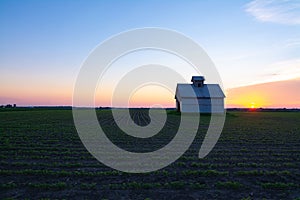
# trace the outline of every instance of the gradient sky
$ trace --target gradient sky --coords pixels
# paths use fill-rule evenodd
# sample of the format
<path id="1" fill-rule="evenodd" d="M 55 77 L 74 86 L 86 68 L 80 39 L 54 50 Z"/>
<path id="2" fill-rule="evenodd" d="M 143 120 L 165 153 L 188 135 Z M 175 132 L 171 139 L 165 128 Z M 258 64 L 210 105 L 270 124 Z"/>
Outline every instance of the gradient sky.
<path id="1" fill-rule="evenodd" d="M 98 1 L 73 1 L 69 0 L 31 1 L 1 0 L 0 6 L 0 104 L 15 103 L 19 105 L 72 105 L 72 98 L 73 86 L 82 63 L 96 46 L 104 40 L 111 36 L 129 29 L 148 27 L 158 27 L 176 30 L 190 37 L 203 47 L 214 62 L 222 78 L 227 98 L 228 107 L 237 105 L 247 107 L 254 104 L 258 107 L 300 107 L 300 101 L 296 89 L 300 87 L 298 79 L 300 75 L 300 0 L 249 0 L 221 1 L 217 0 L 205 1 Z M 154 103 L 159 103 L 165 106 L 174 106 L 174 96 L 168 91 L 156 88 L 156 94 L 146 97 L 153 90 L 146 87 L 142 90 L 133 95 L 129 105 L 148 106 Z M 252 92 L 262 83 L 268 83 L 268 89 L 259 93 L 256 102 L 250 102 L 248 98 L 242 98 L 244 91 Z M 270 97 L 277 92 L 276 88 L 278 82 L 287 81 L 291 83 L 286 86 L 284 95 L 289 97 L 290 101 L 276 97 L 276 101 Z M 97 105 L 108 106 L 111 88 L 106 88 L 106 92 L 97 95 Z M 169 58 L 166 56 L 156 55 L 152 52 L 148 55 L 135 55 L 140 58 L 146 57 L 151 60 L 151 56 Z M 269 100 L 257 100 L 264 97 L 263 93 L 269 93 Z M 189 83 L 191 74 L 187 73 L 183 76 Z M 112 75 L 106 79 L 116 81 Z M 247 90 L 237 89 L 243 86 L 247 86 Z M 175 63 L 173 59 L 173 65 L 180 65 L 180 61 Z M 118 66 L 130 63 L 125 61 Z"/>

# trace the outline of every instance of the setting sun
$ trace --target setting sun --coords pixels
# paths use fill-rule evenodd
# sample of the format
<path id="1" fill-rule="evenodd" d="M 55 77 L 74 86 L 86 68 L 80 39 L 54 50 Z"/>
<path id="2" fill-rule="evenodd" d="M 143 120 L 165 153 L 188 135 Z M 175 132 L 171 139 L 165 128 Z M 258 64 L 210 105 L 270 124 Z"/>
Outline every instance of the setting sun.
<path id="1" fill-rule="evenodd" d="M 237 88 L 227 90 L 227 97 L 226 101 L 228 106 L 231 107 L 239 107 L 255 109 L 256 108 L 266 107 L 270 106 L 271 102 L 270 101 L 270 95 L 269 95 L 265 92 L 256 86 L 247 86 L 243 87 Z"/>

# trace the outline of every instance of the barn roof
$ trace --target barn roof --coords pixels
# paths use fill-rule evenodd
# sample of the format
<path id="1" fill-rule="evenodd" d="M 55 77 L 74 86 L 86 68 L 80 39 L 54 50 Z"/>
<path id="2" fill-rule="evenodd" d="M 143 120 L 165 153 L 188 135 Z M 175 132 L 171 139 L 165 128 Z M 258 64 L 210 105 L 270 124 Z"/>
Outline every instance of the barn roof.
<path id="1" fill-rule="evenodd" d="M 177 84 L 176 93 L 176 97 L 178 93 L 181 98 L 194 98 L 196 93 L 197 98 L 224 98 L 225 96 L 222 90 L 218 84 L 204 84 L 203 87 L 196 87 L 192 84 Z M 190 90 L 190 87 L 192 87 L 195 93 L 192 92 L 192 90 Z"/>
<path id="2" fill-rule="evenodd" d="M 191 79 L 192 83 L 194 81 L 204 81 L 205 80 L 204 76 L 192 76 L 192 81 Z"/>

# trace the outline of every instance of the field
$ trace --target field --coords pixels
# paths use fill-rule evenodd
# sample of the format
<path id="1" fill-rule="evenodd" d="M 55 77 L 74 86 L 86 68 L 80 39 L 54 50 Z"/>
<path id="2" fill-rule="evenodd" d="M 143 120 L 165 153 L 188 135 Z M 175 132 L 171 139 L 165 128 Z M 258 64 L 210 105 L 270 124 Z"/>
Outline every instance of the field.
<path id="1" fill-rule="evenodd" d="M 14 111 L 2 109 L 0 113 L 0 146 L 1 150 L 0 169 L 0 199 L 8 198 L 17 199 L 123 199 L 264 199 L 300 199 L 300 112 L 228 112 L 224 129 L 218 142 L 211 153 L 203 159 L 198 158 L 198 152 L 209 123 L 210 116 L 201 116 L 200 129 L 194 142 L 190 148 L 179 160 L 163 169 L 154 172 L 143 174 L 131 174 L 117 171 L 103 165 L 90 155 L 81 142 L 74 126 L 71 110 L 49 109 L 51 110 L 28 109 Z M 110 110 L 98 110 L 99 121 L 108 137 L 118 146 L 131 151 L 143 152 L 157 149 L 168 143 L 176 132 L 180 119 L 180 115 L 169 111 L 166 125 L 158 135 L 147 139 L 136 139 L 127 135 L 118 129 L 112 118 Z M 136 110 L 130 111 L 137 124 L 144 125 L 150 121 L 146 110 Z"/>

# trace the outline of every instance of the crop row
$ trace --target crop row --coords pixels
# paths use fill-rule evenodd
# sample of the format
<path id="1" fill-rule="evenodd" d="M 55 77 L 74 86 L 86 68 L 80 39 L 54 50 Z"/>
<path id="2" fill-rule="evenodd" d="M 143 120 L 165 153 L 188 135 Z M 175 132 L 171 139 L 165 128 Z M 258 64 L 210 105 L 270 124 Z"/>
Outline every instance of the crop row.
<path id="1" fill-rule="evenodd" d="M 294 168 L 298 168 L 300 166 L 296 163 L 235 163 L 215 163 L 217 164 L 209 163 L 193 162 L 189 164 L 190 163 L 180 162 L 175 162 L 175 165 L 178 166 L 186 168 L 188 167 L 192 167 L 192 169 L 200 169 L 198 168 L 205 169 L 230 168 L 236 167 L 247 168 L 251 167 L 252 168 L 274 168 L 274 169 L 282 167 Z M 88 162 L 83 163 L 75 162 L 69 162 L 64 163 L 58 162 L 37 162 L 11 162 L 1 161 L 0 164 L 2 166 L 8 166 L 13 167 L 11 166 L 20 167 L 44 167 L 61 168 L 59 167 L 68 168 L 89 167 L 99 168 L 103 167 L 103 165 L 97 161 L 88 163 Z M 242 173 L 239 174 L 242 175 Z"/>
<path id="2" fill-rule="evenodd" d="M 196 162 L 192 162 L 189 166 L 193 167 L 194 168 L 211 168 L 230 167 L 240 167 L 245 168 L 249 167 L 254 168 L 266 167 L 271 168 L 285 167 L 294 168 L 298 168 L 299 166 L 297 163 L 293 162 L 289 162 L 277 163 L 279 162 L 271 163 L 272 162 L 264 163 L 249 162 L 239 163 L 241 162 L 235 163 L 208 163 Z"/>
<path id="3" fill-rule="evenodd" d="M 34 158 L 46 158 L 49 156 L 53 158 L 55 158 L 52 156 L 58 156 L 61 158 L 65 159 L 70 159 L 82 158 L 91 157 L 90 153 L 84 150 L 78 151 L 58 151 L 36 150 L 29 150 L 21 151 L 23 150 L 19 150 L 15 151 L 1 151 L 1 155 L 0 157 L 3 159 L 14 157 L 15 158 L 21 157 Z M 212 154 L 210 158 L 211 160 L 218 161 L 224 161 L 228 160 L 235 161 L 244 161 L 259 160 L 259 159 L 264 160 L 266 160 L 262 158 L 257 158 L 257 156 L 263 156 L 254 154 L 252 155 L 234 154 L 226 156 L 227 155 L 214 155 Z M 281 155 L 273 155 L 269 155 L 268 159 L 269 163 L 270 161 L 285 162 L 291 161 L 295 162 L 296 161 L 300 161 L 300 156 L 287 154 L 283 154 Z M 187 156 L 183 156 L 179 159 L 182 161 L 191 160 L 196 160 L 199 159 L 195 156 L 185 157 Z M 266 157 L 268 156 L 266 155 L 262 155 Z"/>
<path id="4" fill-rule="evenodd" d="M 87 190 L 94 190 L 98 186 L 103 189 L 121 190 L 134 189 L 157 189 L 157 188 L 161 189 L 165 188 L 166 189 L 181 189 L 185 188 L 194 189 L 206 189 L 210 188 L 227 189 L 231 189 L 235 190 L 244 188 L 248 188 L 247 186 L 239 182 L 235 181 L 219 181 L 214 184 L 210 184 L 202 183 L 197 182 L 187 183 L 183 181 L 173 181 L 162 183 L 158 183 L 148 182 L 150 183 L 132 181 L 132 182 L 115 183 L 100 185 L 94 182 L 90 183 L 81 183 L 78 185 L 71 184 L 66 182 L 44 183 L 43 182 L 37 183 L 21 183 L 17 184 L 13 182 L 6 183 L 0 184 L 0 189 L 3 190 L 12 189 L 20 187 L 24 188 L 25 187 L 41 190 L 62 190 L 79 187 L 80 189 Z M 267 182 L 265 183 L 261 182 L 256 183 L 263 189 L 282 190 L 299 188 L 300 185 L 295 183 L 273 182 Z"/>
<path id="5" fill-rule="evenodd" d="M 129 174 L 118 171 L 97 171 L 93 172 L 83 171 L 72 171 L 58 170 L 60 171 L 54 170 L 45 170 L 29 169 L 25 169 L 23 170 L 0 170 L 0 175 L 32 175 L 55 176 L 84 176 L 93 177 L 98 176 L 125 175 L 129 175 Z M 185 176 L 204 176 L 202 177 L 209 176 L 228 176 L 229 172 L 228 171 L 206 170 L 184 170 L 179 173 L 175 172 L 171 172 L 164 170 L 154 172 L 157 176 L 158 174 L 168 176 L 172 175 L 177 176 L 181 174 Z M 265 175 L 269 176 L 276 175 L 291 175 L 292 173 L 291 172 L 287 170 L 279 171 L 274 171 L 253 170 L 247 171 L 236 171 L 235 170 L 234 175 L 241 176 L 260 176 Z"/>

